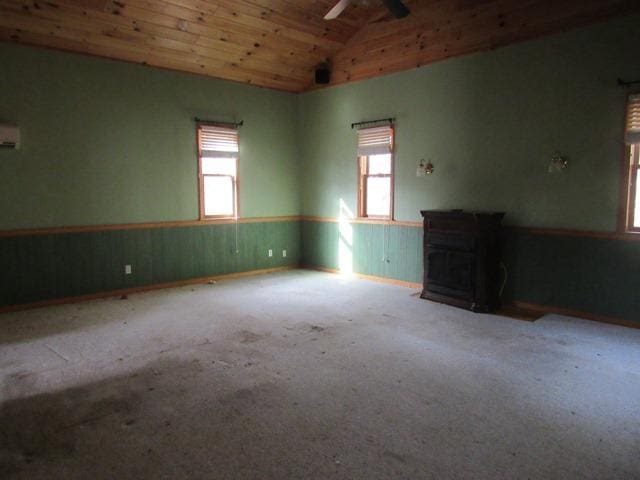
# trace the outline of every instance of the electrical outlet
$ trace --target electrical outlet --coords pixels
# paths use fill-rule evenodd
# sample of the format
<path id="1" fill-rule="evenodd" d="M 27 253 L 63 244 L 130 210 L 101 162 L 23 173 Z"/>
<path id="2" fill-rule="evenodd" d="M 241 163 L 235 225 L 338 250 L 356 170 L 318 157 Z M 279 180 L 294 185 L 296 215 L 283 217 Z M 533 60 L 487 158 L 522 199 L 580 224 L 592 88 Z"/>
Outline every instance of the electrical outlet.
<path id="1" fill-rule="evenodd" d="M 283 249 L 282 252 L 282 256 L 283 258 L 287 256 L 287 252 L 286 249 Z"/>
<path id="2" fill-rule="evenodd" d="M 132 274 L 132 269 L 131 265 L 127 264 L 126 266 L 125 264 L 125 274 L 128 275 Z"/>
<path id="3" fill-rule="evenodd" d="M 274 250 L 270 249 L 268 251 L 268 257 L 273 257 L 273 251 Z"/>

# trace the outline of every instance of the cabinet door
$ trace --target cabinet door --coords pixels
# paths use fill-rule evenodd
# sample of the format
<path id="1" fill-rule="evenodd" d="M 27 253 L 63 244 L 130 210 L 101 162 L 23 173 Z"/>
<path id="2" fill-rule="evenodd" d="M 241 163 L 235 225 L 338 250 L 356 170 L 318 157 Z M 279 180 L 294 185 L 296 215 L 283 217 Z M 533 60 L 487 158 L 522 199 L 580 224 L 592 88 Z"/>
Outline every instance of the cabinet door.
<path id="1" fill-rule="evenodd" d="M 472 253 L 430 248 L 427 251 L 427 259 L 425 271 L 425 286 L 427 290 L 436 293 L 453 296 L 473 301 L 474 296 L 475 274 L 475 268 L 476 256 Z"/>

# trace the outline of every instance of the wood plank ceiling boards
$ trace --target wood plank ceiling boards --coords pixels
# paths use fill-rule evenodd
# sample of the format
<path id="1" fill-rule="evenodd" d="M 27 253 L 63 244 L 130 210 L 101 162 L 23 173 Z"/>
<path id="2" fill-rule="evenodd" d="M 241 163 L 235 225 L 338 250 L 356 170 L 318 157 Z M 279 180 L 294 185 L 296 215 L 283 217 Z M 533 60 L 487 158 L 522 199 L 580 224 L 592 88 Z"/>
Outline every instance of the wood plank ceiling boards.
<path id="1" fill-rule="evenodd" d="M 336 19 L 327 21 L 323 18 L 337 0 L 0 0 L 0 40 L 88 54 L 214 77 L 291 92 L 301 92 L 313 88 L 314 68 L 322 62 L 330 62 L 332 71 L 331 85 L 370 78 L 393 72 L 414 68 L 447 58 L 506 45 L 519 41 L 565 30 L 640 10 L 640 1 L 623 0 L 405 0 L 412 13 L 403 19 L 394 19 L 379 0 L 356 0 Z"/>

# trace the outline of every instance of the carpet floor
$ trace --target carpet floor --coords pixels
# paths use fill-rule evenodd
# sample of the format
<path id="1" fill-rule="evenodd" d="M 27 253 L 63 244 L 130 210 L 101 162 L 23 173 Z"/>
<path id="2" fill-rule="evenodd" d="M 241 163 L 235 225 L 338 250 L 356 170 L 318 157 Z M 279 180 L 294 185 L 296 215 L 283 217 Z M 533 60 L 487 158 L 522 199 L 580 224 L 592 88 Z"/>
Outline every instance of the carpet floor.
<path id="1" fill-rule="evenodd" d="M 127 300 L 107 299 L 0 315 L 0 477 L 34 479 L 441 479 L 640 479 L 640 331 L 551 314 L 533 322 L 474 313 L 419 299 L 411 289 L 317 272 L 294 271 L 132 295 Z"/>

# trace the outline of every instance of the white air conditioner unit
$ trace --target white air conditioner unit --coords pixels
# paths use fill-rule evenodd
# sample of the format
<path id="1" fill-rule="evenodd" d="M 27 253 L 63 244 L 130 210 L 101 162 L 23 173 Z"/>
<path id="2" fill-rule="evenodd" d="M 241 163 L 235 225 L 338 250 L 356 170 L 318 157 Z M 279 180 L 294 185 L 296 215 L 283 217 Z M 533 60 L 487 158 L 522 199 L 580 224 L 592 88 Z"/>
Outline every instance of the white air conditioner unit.
<path id="1" fill-rule="evenodd" d="M 20 134 L 19 127 L 15 125 L 5 124 L 0 124 L 0 148 L 6 148 L 15 149 L 19 148 L 20 144 Z"/>

